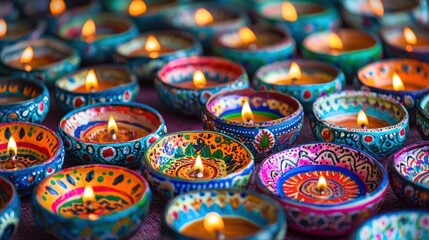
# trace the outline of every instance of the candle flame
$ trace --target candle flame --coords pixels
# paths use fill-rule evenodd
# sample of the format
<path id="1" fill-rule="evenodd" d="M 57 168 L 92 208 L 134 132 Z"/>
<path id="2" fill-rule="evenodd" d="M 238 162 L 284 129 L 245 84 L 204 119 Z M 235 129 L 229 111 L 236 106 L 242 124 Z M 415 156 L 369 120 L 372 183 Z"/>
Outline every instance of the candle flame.
<path id="1" fill-rule="evenodd" d="M 405 27 L 403 31 L 404 39 L 405 37 L 405 42 L 407 43 L 406 48 L 407 51 L 412 51 L 412 47 L 417 43 L 417 38 L 415 34 L 409 27 Z"/>
<path id="2" fill-rule="evenodd" d="M 144 48 L 148 53 L 149 51 L 149 56 L 153 58 L 155 58 L 159 56 L 159 52 L 161 49 L 160 43 L 158 41 L 154 35 L 149 35 L 147 38 Z"/>
<path id="3" fill-rule="evenodd" d="M 254 120 L 254 116 L 248 101 L 247 100 L 243 103 L 241 115 L 244 122 L 253 122 Z"/>
<path id="4" fill-rule="evenodd" d="M 93 41 L 96 33 L 96 28 L 95 23 L 92 19 L 88 19 L 85 23 L 82 28 L 82 30 L 81 34 L 84 39 L 89 43 Z"/>
<path id="5" fill-rule="evenodd" d="M 286 1 L 284 2 L 283 2 L 281 7 L 282 15 L 283 19 L 287 21 L 294 22 L 298 19 L 298 15 L 296 10 L 294 6 L 291 2 L 287 1 Z"/>
<path id="6" fill-rule="evenodd" d="M 369 6 L 371 10 L 376 16 L 380 17 L 384 15 L 384 8 L 381 0 L 368 0 Z"/>
<path id="7" fill-rule="evenodd" d="M 82 196 L 82 200 L 84 203 L 89 202 L 95 202 L 96 200 L 95 194 L 93 188 L 91 186 L 87 185 L 86 187 L 85 185 L 84 191 Z"/>
<path id="8" fill-rule="evenodd" d="M 95 71 L 92 69 L 90 69 L 87 74 L 86 76 L 85 83 L 85 87 L 87 91 L 89 91 L 96 90 L 98 87 L 99 86 Z"/>
<path id="9" fill-rule="evenodd" d="M 4 37 L 6 35 L 7 31 L 7 24 L 5 20 L 4 19 L 0 19 L 0 38 Z"/>
<path id="10" fill-rule="evenodd" d="M 64 1 L 65 0 L 51 0 L 50 3 L 50 11 L 52 15 L 56 16 L 62 14 L 66 9 L 66 5 Z"/>
<path id="11" fill-rule="evenodd" d="M 13 136 L 10 136 L 7 147 L 7 152 L 11 154 L 9 155 L 16 155 L 17 153 L 17 145 L 15 139 L 14 140 Z"/>
<path id="12" fill-rule="evenodd" d="M 327 187 L 327 183 L 326 178 L 322 175 L 321 175 L 318 180 L 317 187 L 318 190 L 321 191 L 325 190 Z"/>
<path id="13" fill-rule="evenodd" d="M 199 70 L 198 70 L 194 73 L 193 78 L 193 83 L 196 88 L 203 88 L 206 84 L 206 78 L 203 72 Z"/>
<path id="14" fill-rule="evenodd" d="M 197 171 L 203 172 L 204 170 L 204 168 L 200 155 L 197 155 L 197 157 L 195 161 L 194 168 L 192 168 L 196 171 L 199 170 Z"/>
<path id="15" fill-rule="evenodd" d="M 330 33 L 329 34 L 329 47 L 334 50 L 339 51 L 343 49 L 343 44 L 340 38 L 336 33 L 332 32 Z"/>
<path id="16" fill-rule="evenodd" d="M 256 36 L 252 30 L 250 28 L 246 27 L 242 27 L 238 32 L 240 39 L 244 44 L 250 44 L 255 42 L 256 40 Z"/>
<path id="17" fill-rule="evenodd" d="M 134 17 L 136 17 L 142 15 L 147 11 L 147 7 L 144 1 L 142 0 L 132 0 L 130 4 L 128 10 L 129 14 Z"/>
<path id="18" fill-rule="evenodd" d="M 214 212 L 210 212 L 206 214 L 206 215 L 203 222 L 204 228 L 209 232 L 216 235 L 224 231 L 224 223 L 222 218 L 218 213 Z"/>
<path id="19" fill-rule="evenodd" d="M 396 91 L 401 91 L 405 90 L 405 88 L 403 82 L 398 74 L 395 72 L 394 74 L 393 72 L 392 81 L 393 89 Z"/>
<path id="20" fill-rule="evenodd" d="M 214 21 L 214 19 L 212 15 L 207 9 L 203 8 L 198 8 L 194 15 L 194 20 L 196 24 L 200 26 L 204 26 L 212 24 Z"/>
<path id="21" fill-rule="evenodd" d="M 292 62 L 288 73 L 288 78 L 292 80 L 293 82 L 297 81 L 301 79 L 301 71 L 299 66 L 296 62 Z"/>
<path id="22" fill-rule="evenodd" d="M 118 128 L 115 120 L 111 114 L 108 121 L 108 132 L 110 133 L 114 133 L 114 134 L 118 133 Z"/>
<path id="23" fill-rule="evenodd" d="M 366 114 L 365 113 L 362 109 L 358 112 L 357 118 L 357 122 L 358 126 L 361 126 L 363 128 L 367 127 L 369 125 L 369 121 Z"/>
<path id="24" fill-rule="evenodd" d="M 25 48 L 21 55 L 20 62 L 20 63 L 25 64 L 26 64 L 30 63 L 33 59 L 34 51 L 32 47 L 30 46 L 29 46 Z"/>

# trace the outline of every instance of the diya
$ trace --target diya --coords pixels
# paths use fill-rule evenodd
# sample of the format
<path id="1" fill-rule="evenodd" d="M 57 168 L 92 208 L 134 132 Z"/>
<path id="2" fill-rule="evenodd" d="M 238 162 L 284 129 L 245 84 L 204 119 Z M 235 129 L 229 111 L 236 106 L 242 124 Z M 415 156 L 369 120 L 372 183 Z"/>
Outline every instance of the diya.
<path id="1" fill-rule="evenodd" d="M 333 64 L 342 69 L 348 79 L 352 80 L 358 70 L 362 67 L 369 63 L 380 59 L 382 55 L 382 45 L 378 37 L 372 34 L 363 31 L 352 29 L 340 29 L 335 32 L 328 31 L 313 33 L 304 39 L 302 45 L 302 53 L 305 58 L 314 59 Z"/>
<path id="2" fill-rule="evenodd" d="M 8 240 L 11 239 L 15 232 L 17 231 L 21 213 L 20 202 L 19 196 L 16 191 L 12 183 L 6 179 L 0 176 L 0 239 Z"/>
<path id="3" fill-rule="evenodd" d="M 416 125 L 421 137 L 425 140 L 429 140 L 429 94 L 423 97 L 417 107 L 416 120 Z"/>
<path id="4" fill-rule="evenodd" d="M 158 30 L 167 30 L 168 26 L 166 22 L 167 12 L 170 9 L 174 9 L 178 3 L 178 0 L 131 0 L 128 5 L 126 9 L 129 15 L 141 32 L 153 31 Z M 126 3 L 129 1 L 121 1 Z M 113 0 L 108 2 L 114 2 Z"/>
<path id="5" fill-rule="evenodd" d="M 58 27 L 57 36 L 67 42 L 76 49 L 78 50 L 85 64 L 90 64 L 107 62 L 111 60 L 117 46 L 124 42 L 128 41 L 138 35 L 138 30 L 131 20 L 119 15 L 104 14 L 100 14 L 89 18 L 74 18 Z"/>
<path id="6" fill-rule="evenodd" d="M 293 144 L 297 138 L 303 125 L 304 115 L 304 111 L 302 105 L 294 98 L 288 95 L 277 92 L 267 92 L 263 91 L 257 92 L 251 89 L 246 89 L 219 93 L 210 98 L 205 107 L 202 118 L 203 129 L 219 132 L 228 135 L 236 139 L 245 145 L 252 153 L 257 161 L 273 153 L 277 152 L 286 148 Z"/>
<path id="7" fill-rule="evenodd" d="M 5 46 L 11 45 L 17 42 L 30 39 L 36 39 L 40 37 L 44 32 L 46 26 L 42 22 L 38 23 L 27 21 L 7 21 L 0 17 L 0 50 Z M 1 9 L 1 4 L 0 7 Z"/>
<path id="8" fill-rule="evenodd" d="M 255 25 L 248 27 L 243 27 L 238 30 L 232 30 L 220 33 L 215 36 L 213 46 L 213 51 L 216 55 L 227 58 L 242 65 L 251 77 L 260 66 L 274 62 L 287 59 L 292 57 L 295 51 L 295 41 L 288 33 L 281 28 L 274 26 Z"/>
<path id="9" fill-rule="evenodd" d="M 277 91 L 290 95 L 298 99 L 303 106 L 305 111 L 307 112 L 311 111 L 312 104 L 318 97 L 342 91 L 346 85 L 346 79 L 341 69 L 329 64 L 323 62 L 310 60 L 289 60 L 265 65 L 258 69 L 253 79 L 253 85 L 255 89 L 262 91 L 270 90 Z"/>
<path id="10" fill-rule="evenodd" d="M 248 78 L 244 69 L 238 64 L 226 59 L 213 57 L 195 56 L 174 60 L 163 66 L 158 72 L 155 81 L 155 88 L 163 103 L 171 109 L 186 115 L 200 116 L 208 99 L 213 95 L 219 92 L 223 91 L 249 88 L 249 83 Z"/>
<path id="11" fill-rule="evenodd" d="M 139 36 L 118 46 L 115 53 L 114 60 L 117 63 L 125 65 L 144 83 L 153 83 L 158 70 L 171 61 L 181 58 L 202 55 L 202 47 L 199 41 L 192 35 L 184 32 L 176 31 L 154 31 Z"/>
<path id="12" fill-rule="evenodd" d="M 425 210 L 401 210 L 379 214 L 367 220 L 356 229 L 350 239 L 355 240 L 387 239 L 397 240 L 404 239 L 420 239 L 422 240 L 429 236 L 429 211 Z"/>
<path id="13" fill-rule="evenodd" d="M 266 1 L 260 3 L 256 10 L 261 21 L 271 25 L 278 25 L 291 32 L 291 34 L 299 44 L 307 36 L 312 33 L 328 30 L 332 30 L 337 29 L 340 25 L 340 17 L 335 8 L 329 4 L 321 3 L 309 0 L 298 0 L 294 1 Z"/>
<path id="14" fill-rule="evenodd" d="M 165 208 L 162 220 L 162 234 L 165 239 L 247 239 L 253 240 L 260 239 L 284 239 L 286 232 L 286 219 L 284 211 L 280 205 L 274 200 L 264 195 L 249 191 L 217 190 L 205 190 L 203 191 L 194 191 L 182 194 L 176 197 L 169 202 Z"/>
<path id="15" fill-rule="evenodd" d="M 96 103 L 115 102 L 129 102 L 134 100 L 137 96 L 139 89 L 138 83 L 136 78 L 125 66 L 117 65 L 97 65 L 97 66 L 80 69 L 75 72 L 68 74 L 59 79 L 55 83 L 55 94 L 56 102 L 60 108 L 67 112 L 77 108 Z"/>
<path id="16" fill-rule="evenodd" d="M 51 38 L 42 38 L 23 41 L 17 43 L 3 48 L 0 54 L 0 76 L 10 76 L 28 79 L 33 79 L 45 82 L 46 84 L 51 85 L 55 80 L 69 72 L 73 71 L 79 67 L 81 59 L 76 51 L 61 41 Z"/>
<path id="17" fill-rule="evenodd" d="M 43 126 L 25 122 L 17 122 L 13 123 L 0 123 L 0 175 L 11 181 L 20 195 L 23 196 L 30 194 L 33 188 L 46 177 L 61 169 L 64 162 L 64 149 L 62 141 L 54 131 Z"/>
<path id="18" fill-rule="evenodd" d="M 153 190 L 161 193 L 164 197 L 169 198 L 193 190 L 216 189 L 240 189 L 246 187 L 250 182 L 254 166 L 253 155 L 245 146 L 238 141 L 228 136 L 221 133 L 208 131 L 184 131 L 170 134 L 163 136 L 150 146 L 146 152 L 141 164 L 142 174 L 149 182 Z"/>
<path id="19" fill-rule="evenodd" d="M 258 190 L 275 198 L 283 207 L 286 213 L 288 221 L 288 227 L 303 233 L 316 236 L 331 237 L 349 234 L 362 221 L 370 217 L 381 209 L 388 186 L 387 174 L 382 165 L 375 159 L 359 150 L 347 146 L 330 143 L 312 143 L 298 146 L 273 154 L 264 160 L 260 167 L 256 181 Z"/>
<path id="20" fill-rule="evenodd" d="M 429 207 L 429 203 L 426 198 L 429 196 L 429 157 L 428 153 L 429 149 L 429 142 L 423 141 L 403 148 L 395 154 L 393 159 L 389 163 L 387 167 L 388 169 L 391 187 L 397 198 L 407 205 L 412 207 L 427 208 Z"/>
<path id="21" fill-rule="evenodd" d="M 341 144 L 354 147 L 375 157 L 377 160 L 382 161 L 401 148 L 405 143 L 409 130 L 409 116 L 404 106 L 397 101 L 390 97 L 369 92 L 345 91 L 318 98 L 314 103 L 310 118 L 311 127 L 316 140 Z"/>
<path id="22" fill-rule="evenodd" d="M 99 163 L 131 167 L 138 166 L 143 155 L 154 142 L 167 131 L 164 120 L 160 114 L 154 109 L 146 105 L 137 103 L 127 103 L 114 102 L 110 103 L 100 103 L 76 109 L 65 115 L 61 120 L 58 128 L 59 134 L 63 140 L 68 157 L 82 164 Z"/>
<path id="23" fill-rule="evenodd" d="M 0 78 L 0 122 L 18 122 L 23 121 L 37 123 L 43 122 L 49 110 L 50 104 L 50 95 L 47 87 L 39 81 L 31 80 L 27 80 L 20 78 L 6 77 L 8 78 Z"/>
<path id="24" fill-rule="evenodd" d="M 147 215 L 152 195 L 149 187 L 144 178 L 134 171 L 121 167 L 95 164 L 68 168 L 56 173 L 42 181 L 34 192 L 32 198 L 33 214 L 36 224 L 41 228 L 60 239 L 127 239 L 137 230 Z"/>

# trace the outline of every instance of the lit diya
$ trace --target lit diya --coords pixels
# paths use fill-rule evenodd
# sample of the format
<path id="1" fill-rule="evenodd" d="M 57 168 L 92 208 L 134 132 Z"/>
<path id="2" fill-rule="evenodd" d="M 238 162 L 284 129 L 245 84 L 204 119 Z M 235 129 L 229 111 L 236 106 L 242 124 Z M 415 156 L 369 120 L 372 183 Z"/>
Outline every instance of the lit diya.
<path id="1" fill-rule="evenodd" d="M 235 139 L 220 133 L 208 131 L 184 131 L 170 134 L 163 136 L 150 146 L 146 152 L 141 165 L 142 169 L 142 173 L 151 185 L 154 190 L 160 192 L 164 197 L 169 198 L 188 191 L 198 189 L 240 189 L 247 186 L 250 182 L 254 165 L 252 153 L 243 145 Z"/>
<path id="2" fill-rule="evenodd" d="M 23 41 L 17 43 L 3 48 L 0 55 L 0 60 L 2 64 L 0 64 L 1 71 L 4 76 L 14 76 L 29 79 L 34 79 L 43 81 L 50 85 L 57 79 L 65 74 L 78 68 L 80 64 L 80 57 L 76 51 L 61 41 L 51 38 L 41 38 L 38 39 Z"/>
<path id="3" fill-rule="evenodd" d="M 310 117 L 311 128 L 316 139 L 322 141 L 348 145 L 363 151 L 375 157 L 381 161 L 385 159 L 398 150 L 404 145 L 408 135 L 409 123 L 409 116 L 404 106 L 397 101 L 390 97 L 369 92 L 344 91 L 319 98 L 314 102 L 312 111 Z"/>
<path id="4" fill-rule="evenodd" d="M 43 126 L 25 122 L 18 122 L 14 123 L 4 123 L 0 124 L 0 175 L 11 181 L 20 195 L 22 196 L 30 194 L 34 186 L 35 186 L 46 177 L 61 169 L 64 162 L 64 148 L 61 140 L 54 131 Z"/>
<path id="5" fill-rule="evenodd" d="M 284 239 L 286 232 L 286 219 L 284 211 L 278 203 L 272 199 L 264 195 L 249 191 L 213 190 L 207 190 L 203 191 L 194 191 L 180 195 L 169 202 L 165 209 L 162 220 L 162 232 L 164 238 L 171 239 Z"/>
<path id="6" fill-rule="evenodd" d="M 318 97 L 341 91 L 345 88 L 346 82 L 345 76 L 341 70 L 335 66 L 318 61 L 306 60 L 292 60 L 279 62 L 266 65 L 258 69 L 253 80 L 254 88 L 262 91 L 271 90 L 282 92 L 297 98 L 304 107 L 305 111 L 310 111 L 313 103 Z"/>
<path id="7" fill-rule="evenodd" d="M 288 32 L 279 27 L 273 26 L 256 25 L 254 26 L 240 28 L 238 31 L 234 30 L 220 33 L 216 35 L 213 45 L 213 50 L 215 54 L 232 60 L 243 65 L 251 77 L 259 67 L 265 64 L 287 59 L 293 56 L 295 49 L 295 42 Z"/>
<path id="8" fill-rule="evenodd" d="M 20 221 L 21 211 L 20 199 L 12 183 L 6 179 L 0 176 L 0 234 L 0 238 L 7 240 L 11 239 L 14 234 L 17 230 L 19 221 Z"/>
<path id="9" fill-rule="evenodd" d="M 169 29 L 165 20 L 168 10 L 174 8 L 178 1 L 176 0 L 163 0 L 159 1 L 151 0 L 130 0 L 132 1 L 121 1 L 127 3 L 129 2 L 129 5 L 125 9 L 129 15 L 141 32 L 153 31 L 158 30 Z M 113 2 L 112 0 L 107 2 Z"/>
<path id="10" fill-rule="evenodd" d="M 345 235 L 354 230 L 355 226 L 365 219 L 376 213 L 381 207 L 388 188 L 387 174 L 382 165 L 372 157 L 360 151 L 350 147 L 329 143 L 314 143 L 302 145 L 276 153 L 265 159 L 261 165 L 257 177 L 257 186 L 258 190 L 275 198 L 283 207 L 286 212 L 289 227 L 304 233 L 317 236 L 336 236 Z"/>
<path id="11" fill-rule="evenodd" d="M 140 160 L 148 147 L 160 137 L 166 133 L 166 129 L 164 121 L 161 115 L 154 109 L 146 105 L 137 103 L 126 103 L 115 102 L 111 103 L 100 103 L 76 109 L 65 115 L 60 122 L 59 127 L 59 134 L 63 138 L 66 151 L 70 158 L 82 164 L 97 163 L 110 164 L 131 167 L 138 165 Z"/>
<path id="12" fill-rule="evenodd" d="M 97 65 L 97 66 L 80 69 L 77 71 L 64 76 L 55 82 L 55 96 L 57 104 L 66 112 L 81 107 L 92 104 L 103 102 L 130 102 L 135 99 L 139 91 L 139 87 L 135 76 L 131 74 L 126 67 L 118 65 Z"/>
<path id="13" fill-rule="evenodd" d="M 318 2 L 303 0 L 299 0 L 295 1 L 266 1 L 260 3 L 256 10 L 262 21 L 264 21 L 271 25 L 277 25 L 282 26 L 285 30 L 289 30 L 294 38 L 295 38 L 299 44 L 305 37 L 312 33 L 327 30 L 334 30 L 340 26 L 340 17 L 335 8 L 328 4 L 316 3 Z"/>
<path id="14" fill-rule="evenodd" d="M 33 214 L 36 224 L 41 228 L 60 239 L 104 239 L 108 238 L 121 239 L 126 239 L 132 235 L 142 223 L 148 212 L 152 194 L 146 181 L 138 173 L 121 167 L 96 164 L 69 168 L 56 173 L 42 181 L 32 196 Z"/>
<path id="15" fill-rule="evenodd" d="M 156 77 L 156 72 L 166 64 L 171 61 L 180 58 L 201 55 L 202 53 L 202 47 L 199 41 L 192 35 L 184 32 L 176 31 L 156 31 L 141 35 L 131 40 L 120 45 L 116 50 L 116 54 L 114 58 L 115 62 L 117 63 L 126 65 L 142 82 L 148 83 L 152 83 Z"/>
<path id="16" fill-rule="evenodd" d="M 38 38 L 44 33 L 45 27 L 42 23 L 36 23 L 27 21 L 23 21 L 11 22 L 4 19 L 0 17 L 0 50 L 5 46 L 11 45 L 17 42 L 24 40 L 30 39 L 34 39 Z"/>
<path id="17" fill-rule="evenodd" d="M 249 87 L 249 82 L 245 70 L 238 64 L 223 58 L 197 56 L 178 59 L 170 62 L 161 68 L 158 72 L 155 81 L 155 88 L 163 103 L 172 109 L 186 115 L 200 116 L 206 102 L 211 96 L 221 91 L 239 89 L 243 89 Z"/>

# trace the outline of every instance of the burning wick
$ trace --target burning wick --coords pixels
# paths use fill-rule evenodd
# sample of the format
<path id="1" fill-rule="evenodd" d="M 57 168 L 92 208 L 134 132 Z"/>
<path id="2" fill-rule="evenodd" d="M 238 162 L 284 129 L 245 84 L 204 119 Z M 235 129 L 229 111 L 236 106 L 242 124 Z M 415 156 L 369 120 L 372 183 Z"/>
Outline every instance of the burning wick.
<path id="1" fill-rule="evenodd" d="M 7 149 L 9 153 L 11 166 L 11 169 L 15 169 L 16 168 L 16 164 L 17 158 L 16 160 L 17 148 L 16 142 L 13 137 L 14 136 L 10 136 L 8 144 Z"/>
<path id="2" fill-rule="evenodd" d="M 205 217 L 203 223 L 205 229 L 210 232 L 215 234 L 216 235 L 216 239 L 220 240 L 224 240 L 225 239 L 225 235 L 223 234 L 224 228 L 224 223 L 222 218 L 218 213 L 214 212 L 209 212 Z"/>
<path id="3" fill-rule="evenodd" d="M 369 121 L 366 114 L 365 113 L 362 109 L 361 109 L 358 114 L 357 118 L 357 122 L 359 126 L 361 126 L 362 129 L 367 129 L 368 124 L 369 126 Z"/>
<path id="4" fill-rule="evenodd" d="M 113 117 L 112 115 L 111 115 L 108 122 L 108 132 L 110 133 L 111 137 L 112 140 L 115 141 L 117 140 L 117 136 L 118 128 L 116 122 Z"/>
<path id="5" fill-rule="evenodd" d="M 87 213 L 91 213 L 95 212 L 95 209 L 92 203 L 94 200 L 95 202 L 95 195 L 94 191 L 91 186 L 85 186 L 82 198 L 82 200 L 86 206 Z"/>
<path id="6" fill-rule="evenodd" d="M 252 123 L 254 122 L 254 118 L 253 113 L 250 106 L 248 101 L 247 100 L 243 103 L 241 115 L 243 121 L 248 123 Z"/>
<path id="7" fill-rule="evenodd" d="M 325 189 L 327 188 L 327 184 L 326 180 L 324 176 L 320 176 L 317 184 L 317 190 L 321 193 L 319 194 L 324 195 L 325 193 Z"/>
<path id="8" fill-rule="evenodd" d="M 196 177 L 199 178 L 203 178 L 204 176 L 203 172 L 204 168 L 200 155 L 198 155 L 195 162 L 194 167 L 194 169 L 196 173 Z"/>

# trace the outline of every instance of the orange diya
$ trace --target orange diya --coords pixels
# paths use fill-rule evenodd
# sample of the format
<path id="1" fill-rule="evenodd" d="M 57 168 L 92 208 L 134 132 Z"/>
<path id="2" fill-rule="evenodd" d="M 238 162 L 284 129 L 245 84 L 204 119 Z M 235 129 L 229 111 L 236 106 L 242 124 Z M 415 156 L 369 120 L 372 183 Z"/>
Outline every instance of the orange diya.
<path id="1" fill-rule="evenodd" d="M 9 65 L 14 67 L 23 69 L 26 71 L 32 71 L 33 69 L 44 68 L 60 60 L 52 55 L 43 54 L 39 55 L 34 53 L 34 50 L 32 46 L 28 46 L 23 50 L 19 59 L 15 59 L 8 62 Z"/>

